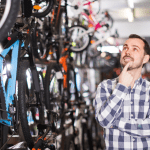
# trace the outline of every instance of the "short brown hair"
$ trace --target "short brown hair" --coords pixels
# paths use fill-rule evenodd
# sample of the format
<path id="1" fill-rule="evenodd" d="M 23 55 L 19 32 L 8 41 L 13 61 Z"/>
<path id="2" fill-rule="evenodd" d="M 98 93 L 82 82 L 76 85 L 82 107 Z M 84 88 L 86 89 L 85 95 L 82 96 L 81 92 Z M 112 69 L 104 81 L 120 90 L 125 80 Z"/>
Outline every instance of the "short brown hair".
<path id="1" fill-rule="evenodd" d="M 134 34 L 129 35 L 129 38 L 136 38 L 140 39 L 144 42 L 145 46 L 144 44 L 144 50 L 147 55 L 150 55 L 150 48 L 148 42 L 144 39 L 138 35 Z"/>

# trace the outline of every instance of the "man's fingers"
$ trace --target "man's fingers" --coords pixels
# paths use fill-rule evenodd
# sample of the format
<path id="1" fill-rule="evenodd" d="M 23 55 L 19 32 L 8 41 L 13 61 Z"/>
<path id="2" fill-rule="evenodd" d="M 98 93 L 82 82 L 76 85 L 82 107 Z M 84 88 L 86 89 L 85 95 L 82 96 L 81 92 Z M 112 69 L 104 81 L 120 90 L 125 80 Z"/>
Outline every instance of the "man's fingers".
<path id="1" fill-rule="evenodd" d="M 123 71 L 127 71 L 130 66 L 132 62 L 128 62 L 130 63 L 127 63 L 123 70 Z"/>

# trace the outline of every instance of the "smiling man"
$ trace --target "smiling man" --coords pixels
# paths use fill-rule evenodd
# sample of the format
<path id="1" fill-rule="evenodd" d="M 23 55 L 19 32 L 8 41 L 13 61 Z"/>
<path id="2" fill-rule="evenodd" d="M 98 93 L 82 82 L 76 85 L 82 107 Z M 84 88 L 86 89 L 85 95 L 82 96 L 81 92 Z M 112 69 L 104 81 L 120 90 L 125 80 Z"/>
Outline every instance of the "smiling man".
<path id="1" fill-rule="evenodd" d="M 123 69 L 121 73 L 117 78 L 110 80 L 111 79 L 105 80 L 98 85 L 97 92 L 94 103 L 95 107 L 95 115 L 96 119 L 99 123 L 105 130 L 104 135 L 105 140 L 106 150 L 150 150 L 150 82 L 149 82 L 141 77 L 141 72 L 143 65 L 149 61 L 150 49 L 148 43 L 138 35 L 131 34 L 128 39 L 123 46 L 123 51 L 122 49 L 121 55 L 120 62 Z"/>

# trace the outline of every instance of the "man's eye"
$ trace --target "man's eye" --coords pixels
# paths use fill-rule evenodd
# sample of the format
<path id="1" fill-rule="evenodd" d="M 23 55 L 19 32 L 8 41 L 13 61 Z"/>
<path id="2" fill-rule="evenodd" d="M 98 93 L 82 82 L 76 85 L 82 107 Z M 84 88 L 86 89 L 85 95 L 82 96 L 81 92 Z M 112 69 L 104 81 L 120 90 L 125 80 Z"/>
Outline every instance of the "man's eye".
<path id="1" fill-rule="evenodd" d="M 134 47 L 134 51 L 137 51 L 136 47 L 135 49 Z"/>
<path id="2" fill-rule="evenodd" d="M 123 47 L 123 50 L 127 50 L 127 47 Z"/>

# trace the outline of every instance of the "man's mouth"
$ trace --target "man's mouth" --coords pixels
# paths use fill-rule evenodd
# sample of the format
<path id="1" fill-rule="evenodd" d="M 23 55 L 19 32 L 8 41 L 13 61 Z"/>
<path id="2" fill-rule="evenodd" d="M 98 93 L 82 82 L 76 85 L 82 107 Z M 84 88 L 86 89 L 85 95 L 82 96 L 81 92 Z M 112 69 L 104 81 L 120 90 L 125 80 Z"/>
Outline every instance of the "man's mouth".
<path id="1" fill-rule="evenodd" d="M 126 61 L 133 61 L 133 58 L 126 56 L 122 58 Z"/>

